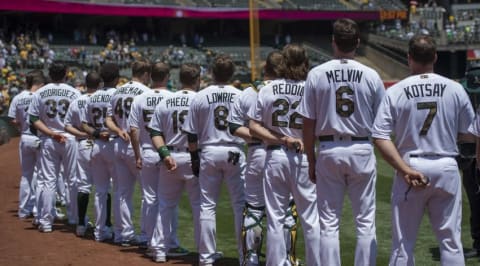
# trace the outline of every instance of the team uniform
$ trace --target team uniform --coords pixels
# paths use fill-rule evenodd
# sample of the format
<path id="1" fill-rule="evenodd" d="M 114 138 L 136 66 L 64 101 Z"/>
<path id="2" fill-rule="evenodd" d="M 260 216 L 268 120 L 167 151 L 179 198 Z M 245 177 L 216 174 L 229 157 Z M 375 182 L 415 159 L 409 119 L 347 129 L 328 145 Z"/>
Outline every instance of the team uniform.
<path id="1" fill-rule="evenodd" d="M 319 216 L 321 228 L 321 259 L 323 265 L 340 265 L 339 228 L 345 192 L 348 193 L 352 206 L 353 217 L 355 217 L 357 237 L 355 256 L 355 265 L 375 265 L 376 257 L 375 200 L 376 166 L 376 160 L 373 146 L 370 141 L 371 129 L 379 105 L 385 93 L 384 85 L 378 74 L 372 69 L 353 60 L 341 59 L 333 59 L 317 67 L 310 71 L 306 81 L 304 97 L 300 105 L 299 113 L 305 117 L 316 121 L 315 134 L 319 141 L 315 170 Z"/>
<path id="2" fill-rule="evenodd" d="M 318 223 L 318 212 L 316 202 L 316 194 L 315 185 L 308 179 L 308 163 L 306 154 L 300 154 L 282 145 L 269 145 L 267 148 L 264 183 L 263 182 L 267 217 L 267 248 L 266 256 L 268 265 L 291 265 L 297 262 L 291 262 L 287 255 L 287 245 L 284 238 L 284 225 L 288 216 L 286 211 L 289 206 L 291 193 L 296 203 L 304 234 L 307 265 L 320 265 L 318 253 L 320 229 Z M 302 126 L 301 116 L 295 111 L 304 93 L 304 81 L 297 81 L 282 79 L 272 81 L 260 90 L 255 106 L 249 110 L 248 117 L 259 122 L 266 128 L 281 135 L 297 138 L 302 138 Z"/>
<path id="3" fill-rule="evenodd" d="M 65 180 L 67 184 L 67 213 L 70 223 L 76 224 L 77 215 L 76 210 L 77 205 L 75 200 L 70 200 L 76 193 L 75 183 L 76 145 L 74 137 L 64 132 L 64 119 L 71 102 L 80 96 L 80 92 L 74 88 L 64 83 L 51 83 L 44 86 L 34 93 L 28 112 L 30 116 L 37 117 L 49 128 L 53 131 L 63 135 L 67 138 L 65 143 L 59 143 L 55 140 L 47 136 L 41 135 L 40 175 L 37 178 L 38 201 L 40 230 L 46 232 L 51 232 L 54 215 L 55 194 L 57 179 L 60 172 L 60 165 L 63 166 Z"/>
<path id="4" fill-rule="evenodd" d="M 453 81 L 433 73 L 410 76 L 387 90 L 385 98 L 379 108 L 372 132 L 374 138 L 390 140 L 390 135 L 395 134 L 395 144 L 404 161 L 412 168 L 424 174 L 431 181 L 428 187 L 418 189 L 414 188 L 410 189 L 403 176 L 397 172 L 394 181 L 392 191 L 392 250 L 390 260 L 390 265 L 414 265 L 413 253 L 418 230 L 425 210 L 427 210 L 432 227 L 440 246 L 441 265 L 465 265 L 461 240 L 461 219 L 462 215 L 461 194 L 461 181 L 458 166 L 455 158 L 458 154 L 456 141 L 458 133 L 468 133 L 468 128 L 473 120 L 474 112 L 468 97 L 461 85 Z M 478 126 L 473 132 L 478 133 Z"/>
<path id="5" fill-rule="evenodd" d="M 228 85 L 213 85 L 199 91 L 191 103 L 183 129 L 187 133 L 197 135 L 199 148 L 201 149 L 199 179 L 201 193 L 200 198 L 200 231 L 199 256 L 200 265 L 212 265 L 216 256 L 216 242 L 215 238 L 216 226 L 216 216 L 215 211 L 222 181 L 225 180 L 231 198 L 232 208 L 234 212 L 235 232 L 239 255 L 242 259 L 243 250 L 241 239 L 242 213 L 244 205 L 244 185 L 243 174 L 245 166 L 245 157 L 242 147 L 243 140 L 230 134 L 228 130 L 228 113 L 232 109 L 234 100 L 241 92 L 237 89 Z"/>
<path id="6" fill-rule="evenodd" d="M 119 208 L 116 212 L 114 228 L 115 243 L 121 243 L 126 246 L 131 242 L 143 242 L 147 239 L 137 239 L 135 233 L 132 221 L 133 207 L 132 200 L 135 182 L 139 177 L 139 171 L 136 167 L 136 163 L 133 149 L 130 142 L 125 142 L 121 137 L 114 140 L 115 144 L 114 159 L 115 176 L 114 199 L 114 208 Z M 110 104 L 107 110 L 107 116 L 113 117 L 118 127 L 128 133 L 129 128 L 127 123 L 134 97 L 151 90 L 151 89 L 139 82 L 135 81 L 130 81 L 117 89 L 112 96 Z M 141 237 L 145 238 L 145 231 L 142 217 L 140 222 L 142 234 Z"/>
<path id="7" fill-rule="evenodd" d="M 8 117 L 18 122 L 21 134 L 19 146 L 19 152 L 22 176 L 21 177 L 19 189 L 19 201 L 18 218 L 26 218 L 33 214 L 35 216 L 37 215 L 37 211 L 35 201 L 36 182 L 35 181 L 35 173 L 37 166 L 37 161 L 39 154 L 40 140 L 36 133 L 36 129 L 30 126 L 27 113 L 29 105 L 33 97 L 33 93 L 25 90 L 13 98 L 9 108 Z"/>
<path id="8" fill-rule="evenodd" d="M 261 221 L 265 213 L 265 201 L 263 191 L 263 170 L 265 163 L 266 151 L 260 140 L 256 140 L 248 143 L 247 160 L 245 174 L 245 195 L 246 207 L 245 205 L 242 227 L 243 254 L 245 264 L 250 265 L 258 265 L 258 259 L 261 249 L 263 234 L 262 232 L 263 226 Z M 249 119 L 247 115 L 249 110 L 255 104 L 258 93 L 257 87 L 250 87 L 242 91 L 235 101 L 232 110 L 229 114 L 228 122 L 242 126 L 248 127 L 248 123 Z M 264 82 L 258 86 L 260 88 L 269 82 Z"/>
<path id="9" fill-rule="evenodd" d="M 77 192 L 89 194 L 91 190 L 92 182 L 92 178 L 91 157 L 93 144 L 92 140 L 86 138 L 77 138 L 76 156 L 77 160 L 76 165 L 76 182 Z M 82 132 L 82 116 L 85 112 L 86 105 L 90 95 L 86 94 L 71 102 L 64 121 L 65 126 L 71 126 L 76 128 Z M 74 197 L 70 199 L 77 203 L 77 195 L 73 195 Z M 78 219 L 79 225 L 81 221 Z M 82 221 L 81 225 L 85 225 Z"/>
<path id="10" fill-rule="evenodd" d="M 152 90 L 144 93 L 134 98 L 131 108 L 131 111 L 127 122 L 130 129 L 132 127 L 138 129 L 139 135 L 139 143 L 141 151 L 142 163 L 142 168 L 140 172 L 140 182 L 142 189 L 142 217 L 146 235 L 146 240 L 150 241 L 157 218 L 158 204 L 157 195 L 158 173 L 159 169 L 157 163 L 161 160 L 151 141 L 148 125 L 153 115 L 156 106 L 167 96 L 172 93 L 165 89 L 161 90 Z"/>
<path id="11" fill-rule="evenodd" d="M 119 137 L 111 133 L 109 140 L 94 139 L 91 156 L 92 182 L 95 187 L 95 226 L 94 235 L 96 241 L 104 241 L 112 238 L 112 231 L 110 227 L 109 220 L 108 199 L 111 180 L 115 175 L 113 164 L 114 164 L 114 159 L 112 155 L 114 154 L 114 140 Z M 85 112 L 82 118 L 82 122 L 87 124 L 100 132 L 109 131 L 105 124 L 105 120 L 112 95 L 117 90 L 114 88 L 104 88 L 97 91 L 90 96 L 86 104 Z M 116 202 L 114 202 L 114 218 L 119 217 L 118 211 L 120 209 L 115 207 Z"/>
<path id="12" fill-rule="evenodd" d="M 185 90 L 180 90 L 162 100 L 155 110 L 155 112 L 149 125 L 150 129 L 162 134 L 166 144 L 177 164 L 177 169 L 173 171 L 168 171 L 163 163 L 158 164 L 159 171 L 155 177 L 158 178 L 158 185 L 156 189 L 158 200 L 158 216 L 152 239 L 150 244 L 151 248 L 155 253 L 155 259 L 167 258 L 169 248 L 179 247 L 173 246 L 168 242 L 176 238 L 176 229 L 177 209 L 183 190 L 187 192 L 192 210 L 194 229 L 194 240 L 198 248 L 200 236 L 199 224 L 200 212 L 200 196 L 199 179 L 192 174 L 190 155 L 188 149 L 187 137 L 182 131 L 183 122 L 188 114 L 190 104 L 195 96 L 196 92 Z M 152 152 L 156 153 L 156 163 L 160 159 L 157 152 L 154 149 Z"/>

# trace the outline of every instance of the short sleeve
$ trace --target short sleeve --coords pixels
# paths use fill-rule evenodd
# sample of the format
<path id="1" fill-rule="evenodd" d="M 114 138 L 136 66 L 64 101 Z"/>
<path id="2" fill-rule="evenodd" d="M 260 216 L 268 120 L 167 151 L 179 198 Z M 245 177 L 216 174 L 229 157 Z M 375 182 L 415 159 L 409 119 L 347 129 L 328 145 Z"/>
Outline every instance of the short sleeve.
<path id="1" fill-rule="evenodd" d="M 17 110 L 18 96 L 14 97 L 10 104 L 10 106 L 8 112 L 8 117 L 13 119 L 17 119 Z"/>
<path id="2" fill-rule="evenodd" d="M 197 124 L 196 126 L 197 121 L 196 116 L 198 116 L 198 112 L 196 112 L 198 101 L 198 96 L 194 97 L 191 104 L 190 103 L 188 114 L 186 115 L 185 122 L 182 127 L 182 131 L 192 134 L 197 134 Z"/>
<path id="3" fill-rule="evenodd" d="M 135 97 L 132 104 L 129 116 L 127 122 L 128 127 L 140 128 L 140 123 L 141 119 L 140 114 L 141 116 L 141 97 Z"/>
<path id="4" fill-rule="evenodd" d="M 379 106 L 377 114 L 373 124 L 372 133 L 372 138 L 386 139 L 390 139 L 390 136 L 393 130 L 394 124 L 394 119 L 392 113 L 392 102 L 390 96 L 385 96 Z"/>
<path id="5" fill-rule="evenodd" d="M 316 80 L 315 76 L 313 72 L 310 72 L 307 77 L 304 88 L 304 94 L 297 110 L 297 112 L 306 118 L 314 120 L 316 119 L 316 103 L 315 80 Z"/>
<path id="6" fill-rule="evenodd" d="M 149 123 L 148 127 L 153 130 L 161 132 L 163 132 L 161 129 L 161 120 L 162 104 L 159 104 L 155 109 L 154 113 L 150 122 Z"/>
<path id="7" fill-rule="evenodd" d="M 39 117 L 40 115 L 40 98 L 38 93 L 35 93 L 32 98 L 32 100 L 29 106 L 28 112 L 29 114 L 30 115 Z"/>

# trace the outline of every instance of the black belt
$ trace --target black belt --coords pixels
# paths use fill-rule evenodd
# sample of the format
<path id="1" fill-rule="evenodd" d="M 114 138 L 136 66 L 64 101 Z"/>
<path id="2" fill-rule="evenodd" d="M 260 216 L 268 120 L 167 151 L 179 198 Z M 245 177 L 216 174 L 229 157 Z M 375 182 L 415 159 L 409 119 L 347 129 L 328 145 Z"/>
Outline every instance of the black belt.
<path id="1" fill-rule="evenodd" d="M 266 149 L 269 150 L 278 150 L 283 148 L 285 146 L 281 145 L 267 145 Z"/>
<path id="2" fill-rule="evenodd" d="M 338 136 L 339 140 L 342 140 L 342 138 L 345 138 L 345 140 L 351 139 L 349 140 L 353 141 L 368 141 L 369 139 L 369 137 L 365 137 L 347 136 L 346 137 Z M 332 135 L 325 135 L 323 136 L 319 136 L 318 139 L 320 141 L 334 141 L 334 136 Z"/>
<path id="3" fill-rule="evenodd" d="M 184 147 L 177 147 L 171 146 L 167 146 L 167 149 L 170 151 L 183 152 L 187 152 L 189 151 L 188 148 Z"/>
<path id="4" fill-rule="evenodd" d="M 417 158 L 426 157 L 424 158 L 431 157 L 453 157 L 451 158 L 457 157 L 453 155 L 449 155 L 433 154 L 410 154 L 409 157 L 413 158 Z"/>
<path id="5" fill-rule="evenodd" d="M 263 144 L 259 142 L 257 143 L 248 143 L 248 147 L 250 147 L 259 146 Z"/>

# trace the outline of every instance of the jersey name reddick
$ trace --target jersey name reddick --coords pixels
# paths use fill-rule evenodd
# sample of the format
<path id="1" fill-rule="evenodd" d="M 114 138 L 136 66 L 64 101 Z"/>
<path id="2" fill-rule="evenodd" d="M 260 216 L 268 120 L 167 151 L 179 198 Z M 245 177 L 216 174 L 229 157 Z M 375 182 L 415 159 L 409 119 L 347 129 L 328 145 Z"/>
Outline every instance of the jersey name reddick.
<path id="1" fill-rule="evenodd" d="M 300 84 L 282 83 L 277 83 L 279 84 L 275 84 L 272 86 L 273 92 L 274 95 L 281 94 L 288 94 L 302 97 L 304 93 L 304 86 Z"/>
<path id="2" fill-rule="evenodd" d="M 220 92 L 218 93 L 213 93 L 210 95 L 206 95 L 208 104 L 210 104 L 222 102 L 228 102 L 233 103 L 234 95 L 235 97 L 236 93 Z"/>
<path id="3" fill-rule="evenodd" d="M 176 98 L 171 98 L 166 100 L 166 104 L 167 108 L 174 107 L 188 107 L 189 105 L 189 98 L 187 97 L 174 97 Z"/>
<path id="4" fill-rule="evenodd" d="M 440 84 L 436 83 L 432 84 L 431 83 L 428 83 L 424 84 L 418 84 L 407 86 L 403 88 L 405 94 L 408 100 L 409 99 L 419 97 L 443 97 L 443 94 L 447 85 L 445 84 Z"/>
<path id="5" fill-rule="evenodd" d="M 342 69 L 338 70 L 334 70 L 328 71 L 325 73 L 327 77 L 328 81 L 328 83 L 337 82 L 335 83 L 346 82 L 353 82 L 360 83 L 363 75 L 363 72 L 359 70 L 353 69 Z"/>

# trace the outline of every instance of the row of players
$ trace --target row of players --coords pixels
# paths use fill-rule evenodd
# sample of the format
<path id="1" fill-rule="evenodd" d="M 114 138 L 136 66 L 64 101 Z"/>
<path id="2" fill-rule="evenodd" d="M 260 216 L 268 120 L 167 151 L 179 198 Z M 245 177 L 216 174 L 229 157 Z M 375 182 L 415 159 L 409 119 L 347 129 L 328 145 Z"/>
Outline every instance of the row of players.
<path id="1" fill-rule="evenodd" d="M 332 44 L 336 58 L 309 71 L 308 57 L 300 45 L 288 45 L 280 52 L 273 52 L 268 56 L 264 70 L 266 80 L 261 88 L 251 87 L 242 92 L 227 84 L 234 72 L 233 60 L 223 55 L 216 57 L 211 68 L 215 83 L 197 93 L 199 70 L 195 65 L 183 65 L 180 72 L 181 90 L 173 94 L 163 89 L 168 76 L 168 67 L 137 60 L 132 66 L 132 81 L 115 89 L 119 71 L 114 65 L 104 64 L 99 75 L 91 72 L 87 77 L 88 94 L 81 97 L 78 91 L 62 83 L 66 67 L 54 63 L 50 69 L 51 83 L 32 94 L 28 112 L 30 123 L 42 133 L 37 194 L 39 231 L 51 233 L 55 184 L 62 162 L 67 180 L 68 194 L 78 196 L 78 204 L 70 199 L 67 214 L 78 222 L 77 233 L 81 235 L 90 185 L 95 185 L 95 240 L 102 241 L 113 237 L 107 223 L 108 193 L 111 176 L 113 180 L 114 241 L 126 245 L 142 242 L 147 244 L 154 261 L 166 262 L 169 248 L 179 246 L 175 238 L 175 209 L 183 187 L 188 191 L 192 207 L 200 265 L 211 265 L 218 257 L 215 239 L 215 209 L 221 182 L 225 181 L 231 197 L 240 264 L 258 265 L 258 240 L 261 236 L 260 220 L 265 211 L 267 218 L 267 265 L 295 265 L 294 252 L 288 253 L 284 233 L 289 203 L 292 196 L 304 231 L 306 265 L 340 265 L 338 230 L 344 193 L 349 192 L 357 228 L 357 243 L 354 265 L 376 265 L 375 201 L 376 162 L 371 138 L 387 161 L 397 170 L 392 195 L 393 242 L 390 265 L 412 265 L 415 239 L 424 209 L 428 208 L 434 230 L 439 241 L 442 265 L 465 265 L 460 237 L 461 197 L 459 168 L 454 158 L 458 154 L 456 140 L 474 141 L 469 132 L 480 135 L 468 97 L 459 84 L 433 73 L 436 51 L 434 40 L 427 36 L 414 36 L 409 43 L 409 64 L 413 75 L 389 89 L 386 93 L 379 75 L 373 70 L 353 60 L 359 41 L 359 27 L 351 20 L 341 19 L 334 23 Z M 136 237 L 131 220 L 133 186 L 138 175 L 142 189 L 142 208 L 141 235 Z M 88 171 L 82 161 L 91 167 L 91 183 L 81 171 Z M 242 147 L 248 142 L 247 161 Z M 389 139 L 392 134 L 396 135 L 395 144 Z M 146 87 L 151 77 L 153 89 Z M 104 88 L 98 91 L 102 79 Z"/>

